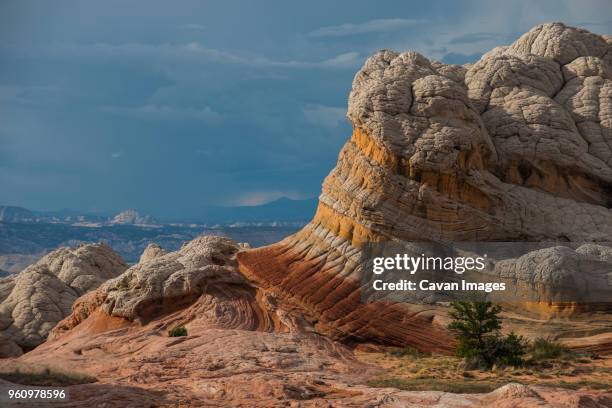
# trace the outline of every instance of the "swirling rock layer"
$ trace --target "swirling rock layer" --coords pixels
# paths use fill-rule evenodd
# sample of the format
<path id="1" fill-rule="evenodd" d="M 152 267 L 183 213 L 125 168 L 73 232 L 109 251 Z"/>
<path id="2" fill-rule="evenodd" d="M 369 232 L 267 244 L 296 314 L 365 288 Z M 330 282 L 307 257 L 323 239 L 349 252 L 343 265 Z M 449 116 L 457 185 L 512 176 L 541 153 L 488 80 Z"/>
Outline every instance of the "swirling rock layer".
<path id="1" fill-rule="evenodd" d="M 488 394 L 460 395 L 433 391 L 409 392 L 388 388 L 372 388 L 362 384 L 381 370 L 358 360 L 350 348 L 321 334 L 321 328 L 332 336 L 348 340 L 340 334 L 353 328 L 333 325 L 331 318 L 324 324 L 313 321 L 313 312 L 275 295 L 273 290 L 260 287 L 247 280 L 239 271 L 236 256 L 242 248 L 230 240 L 220 237 L 199 237 L 178 251 L 145 260 L 78 299 L 71 315 L 57 325 L 45 343 L 15 360 L 4 361 L 4 370 L 46 367 L 86 373 L 96 377 L 97 383 L 67 387 L 71 399 L 64 406 L 75 407 L 103 405 L 109 407 L 144 406 L 174 407 L 179 406 L 246 406 L 277 407 L 291 405 L 310 407 L 332 406 L 351 407 L 439 406 L 462 407 L 497 405 L 504 406 L 557 406 L 578 407 L 589 402 L 593 407 L 605 406 L 610 400 L 610 393 L 602 391 L 575 391 L 510 384 Z M 428 320 L 396 311 L 389 305 L 387 310 L 379 309 L 381 321 L 404 316 L 405 328 L 398 325 L 387 328 L 374 322 L 361 328 L 361 334 L 373 336 L 378 331 L 378 340 L 401 335 L 417 339 L 433 348 L 441 346 L 434 327 Z M 355 322 L 352 299 L 343 303 L 348 322 Z M 178 326 L 185 326 L 187 336 L 169 337 L 169 330 Z M 303 283 L 293 281 L 296 288 L 313 284 L 306 275 Z M 0 380 L 0 391 L 17 386 Z M 429 341 L 423 327 L 432 328 Z M 325 287 L 320 296 L 329 292 Z"/>
<path id="2" fill-rule="evenodd" d="M 265 331 L 290 331 L 299 329 L 299 317 L 293 317 L 276 307 L 275 299 L 266 293 L 254 287 L 238 271 L 235 254 L 242 248 L 230 239 L 213 236 L 202 236 L 191 241 L 178 251 L 150 257 L 143 255 L 141 262 L 131 267 L 117 278 L 107 281 L 96 290 L 79 299 L 74 305 L 72 314 L 54 328 L 49 338 L 55 338 L 74 328 L 94 314 L 101 318 L 94 324 L 103 328 L 119 324 L 144 323 L 175 312 L 180 314 L 183 321 L 210 327 Z"/>
<path id="3" fill-rule="evenodd" d="M 348 117 L 354 126 L 353 134 L 340 153 L 338 163 L 325 180 L 315 218 L 303 230 L 277 244 L 238 254 L 241 269 L 249 278 L 309 312 L 317 330 L 345 340 L 375 340 L 393 344 L 409 344 L 424 348 L 439 348 L 450 342 L 436 326 L 435 309 L 427 311 L 411 306 L 360 304 L 362 271 L 358 261 L 365 243 L 396 240 L 420 242 L 489 241 L 611 241 L 612 229 L 612 39 L 556 23 L 537 26 L 509 46 L 494 49 L 472 65 L 461 67 L 431 61 L 416 52 L 381 51 L 369 58 L 355 77 L 349 100 Z"/>

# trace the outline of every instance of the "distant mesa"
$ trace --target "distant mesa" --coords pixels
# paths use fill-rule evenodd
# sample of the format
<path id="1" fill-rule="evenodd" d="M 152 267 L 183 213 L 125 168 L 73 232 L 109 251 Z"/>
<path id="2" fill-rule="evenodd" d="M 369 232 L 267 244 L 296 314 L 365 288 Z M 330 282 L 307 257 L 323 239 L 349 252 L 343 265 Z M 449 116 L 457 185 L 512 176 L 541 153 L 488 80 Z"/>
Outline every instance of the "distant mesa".
<path id="1" fill-rule="evenodd" d="M 151 225 L 156 224 L 156 220 L 152 217 L 148 215 L 142 215 L 132 208 L 121 212 L 112 217 L 96 214 L 90 214 L 83 212 L 72 210 L 50 211 L 33 211 L 22 207 L 10 206 L 0 206 L 0 222 L 15 223 L 51 223 L 70 224 L 100 226 L 101 225 Z"/>
<path id="2" fill-rule="evenodd" d="M 146 215 L 143 216 L 133 209 L 129 209 L 121 212 L 112 218 L 109 224 L 116 225 L 151 225 L 156 224 L 152 216 Z"/>
<path id="3" fill-rule="evenodd" d="M 13 223 L 43 223 L 66 224 L 70 224 L 82 222 L 92 222 L 102 223 L 106 221 L 109 217 L 99 214 L 90 214 L 75 210 L 69 210 L 67 209 L 55 211 L 36 211 L 27 209 L 22 207 L 10 206 L 0 206 L 0 222 Z"/>
<path id="4" fill-rule="evenodd" d="M 247 206 L 207 206 L 189 215 L 169 216 L 163 219 L 156 219 L 149 215 L 143 215 L 134 209 L 129 209 L 114 215 L 99 213 L 90 213 L 73 210 L 47 211 L 32 211 L 22 207 L 0 206 L 0 222 L 15 223 L 42 223 L 65 224 L 86 227 L 96 227 L 118 225 L 149 226 L 156 225 L 170 225 L 237 226 L 243 227 L 256 226 L 303 226 L 312 218 L 317 206 L 317 198 L 295 200 L 283 197 L 273 201 L 259 205 Z"/>

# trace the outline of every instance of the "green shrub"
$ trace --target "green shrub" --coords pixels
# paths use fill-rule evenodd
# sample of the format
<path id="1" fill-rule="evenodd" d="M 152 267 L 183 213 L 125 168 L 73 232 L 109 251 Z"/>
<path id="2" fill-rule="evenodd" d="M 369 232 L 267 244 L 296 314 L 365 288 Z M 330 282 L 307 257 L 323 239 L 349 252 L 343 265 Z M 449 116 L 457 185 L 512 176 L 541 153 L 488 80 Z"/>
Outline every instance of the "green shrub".
<path id="1" fill-rule="evenodd" d="M 505 337 L 500 334 L 501 321 L 498 315 L 502 308 L 487 301 L 460 301 L 451 303 L 452 309 L 449 314 L 454 319 L 447 327 L 457 335 L 458 344 L 456 352 L 458 356 L 465 358 L 465 369 L 489 369 L 495 366 L 519 366 L 523 364 L 523 357 L 526 352 L 526 342 L 524 338 L 513 333 Z"/>
<path id="2" fill-rule="evenodd" d="M 561 357 L 567 351 L 566 348 L 559 343 L 548 339 L 540 338 L 536 338 L 531 344 L 529 348 L 530 354 L 533 360 L 542 360 L 553 359 Z"/>
<path id="3" fill-rule="evenodd" d="M 523 365 L 526 352 L 527 341 L 522 337 L 512 332 L 505 337 L 499 336 L 493 337 L 493 341 L 488 352 L 494 364 L 501 366 L 519 366 Z"/>
<path id="4" fill-rule="evenodd" d="M 477 356 L 481 351 L 485 349 L 490 336 L 497 332 L 501 327 L 501 322 L 498 315 L 501 310 L 501 306 L 495 306 L 488 302 L 481 301 L 475 302 L 460 301 L 451 303 L 452 309 L 449 314 L 454 319 L 447 327 L 457 335 L 458 345 L 457 352 L 458 356 L 467 358 Z"/>
<path id="5" fill-rule="evenodd" d="M 168 336 L 171 337 L 178 337 L 187 336 L 188 334 L 187 330 L 184 326 L 180 325 L 182 326 L 178 326 L 168 331 Z"/>

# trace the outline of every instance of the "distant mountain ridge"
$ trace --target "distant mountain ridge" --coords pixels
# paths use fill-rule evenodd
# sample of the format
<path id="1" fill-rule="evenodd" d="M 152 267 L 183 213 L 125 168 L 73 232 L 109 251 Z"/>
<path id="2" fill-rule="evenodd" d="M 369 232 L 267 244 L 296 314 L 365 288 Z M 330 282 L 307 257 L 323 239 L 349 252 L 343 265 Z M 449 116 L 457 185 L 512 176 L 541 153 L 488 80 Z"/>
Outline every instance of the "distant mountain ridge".
<path id="1" fill-rule="evenodd" d="M 282 222 L 286 223 L 293 222 L 307 222 L 314 214 L 318 202 L 316 198 L 299 200 L 295 200 L 284 197 L 261 205 L 228 207 L 215 206 L 205 207 L 202 212 L 197 218 L 207 223 L 216 223 L 220 224 L 233 223 L 260 223 Z"/>
<path id="2" fill-rule="evenodd" d="M 22 207 L 12 206 L 0 206 L 0 221 L 7 222 L 16 222 L 33 221 L 36 219 L 36 215 L 31 211 Z"/>
<path id="3" fill-rule="evenodd" d="M 75 210 L 43 211 L 37 211 L 17 206 L 0 206 L 0 222 L 26 223 L 31 222 L 69 223 L 81 221 L 98 222 L 102 222 L 108 219 L 109 217 L 97 214 L 92 214 Z"/>
<path id="4" fill-rule="evenodd" d="M 35 211 L 15 206 L 0 206 L 0 222 L 27 223 L 31 222 L 72 224 L 87 223 L 96 223 L 102 225 L 146 225 L 176 223 L 193 223 L 207 225 L 250 225 L 293 224 L 306 223 L 314 214 L 317 204 L 317 198 L 295 200 L 284 197 L 261 205 L 228 207 L 218 206 L 207 206 L 194 216 L 178 217 L 172 217 L 156 219 L 149 215 L 141 214 L 136 210 L 130 209 L 119 212 L 114 215 L 92 214 L 75 210 L 45 211 Z"/>

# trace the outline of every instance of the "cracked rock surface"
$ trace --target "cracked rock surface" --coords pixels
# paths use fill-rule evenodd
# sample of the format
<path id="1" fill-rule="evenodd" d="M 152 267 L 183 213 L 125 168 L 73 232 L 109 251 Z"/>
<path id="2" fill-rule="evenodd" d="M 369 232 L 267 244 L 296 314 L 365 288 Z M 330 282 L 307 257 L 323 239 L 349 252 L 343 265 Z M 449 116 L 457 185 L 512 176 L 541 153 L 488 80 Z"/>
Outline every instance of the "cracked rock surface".
<path id="1" fill-rule="evenodd" d="M 97 289 L 78 299 L 74 304 L 72 313 L 57 325 L 48 338 L 54 339 L 70 331 L 95 314 L 103 317 L 100 324 L 113 326 L 114 323 L 132 323 L 145 324 L 160 317 L 177 312 L 187 322 L 195 319 L 203 326 L 262 331 L 302 331 L 307 326 L 297 314 L 286 312 L 277 303 L 273 296 L 251 285 L 239 271 L 235 256 L 242 246 L 228 238 L 216 236 L 201 236 L 182 246 L 180 250 L 155 257 L 141 262 L 131 267 L 118 277 L 108 280 Z"/>
<path id="2" fill-rule="evenodd" d="M 494 48 L 475 63 L 462 66 L 441 64 L 413 51 L 399 53 L 385 49 L 372 55 L 354 77 L 347 113 L 354 132 L 341 151 L 335 169 L 325 178 L 315 218 L 299 232 L 275 245 L 239 253 L 240 268 L 252 280 L 309 310 L 318 331 L 345 341 L 379 341 L 428 349 L 443 349 L 449 340 L 437 328 L 435 307 L 424 310 L 410 304 L 362 305 L 364 279 L 360 261 L 364 245 L 382 242 L 553 242 L 575 242 L 574 248 L 588 242 L 599 243 L 601 253 L 609 250 L 612 230 L 612 39 L 557 22 L 537 26 L 508 46 Z M 584 268 L 597 264 L 599 272 L 590 283 L 606 281 L 610 264 L 586 253 L 550 248 L 499 267 L 496 273 L 520 281 L 517 286 L 534 288 L 533 282 L 556 285 L 551 292 L 558 293 L 571 282 L 582 283 Z M 539 262 L 539 275 L 525 268 Z M 534 292 L 529 298 L 538 299 L 540 294 Z"/>
<path id="3" fill-rule="evenodd" d="M 160 246 L 154 243 L 150 243 L 144 250 L 139 260 L 139 263 L 143 263 L 161 256 L 165 255 L 166 253 Z"/>
<path id="4" fill-rule="evenodd" d="M 56 324 L 70 313 L 73 302 L 80 296 L 97 287 L 106 280 L 117 276 L 127 268 L 125 262 L 108 246 L 101 244 L 85 245 L 75 249 L 61 248 L 50 253 L 18 274 L 0 280 L 0 357 L 5 357 L 18 355 L 37 346 L 45 340 L 49 332 Z"/>

